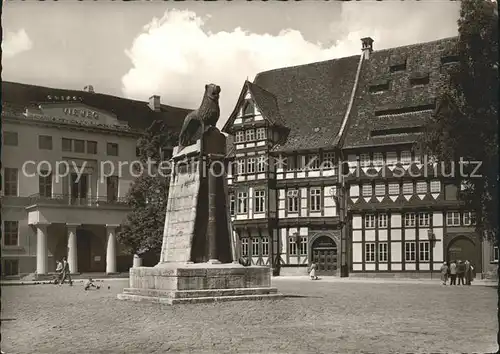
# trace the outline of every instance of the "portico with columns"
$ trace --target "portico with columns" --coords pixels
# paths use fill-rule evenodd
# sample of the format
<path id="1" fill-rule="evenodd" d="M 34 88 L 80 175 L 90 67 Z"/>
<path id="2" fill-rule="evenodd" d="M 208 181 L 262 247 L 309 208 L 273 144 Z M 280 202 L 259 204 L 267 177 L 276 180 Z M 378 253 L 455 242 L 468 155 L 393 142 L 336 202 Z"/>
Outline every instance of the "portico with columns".
<path id="1" fill-rule="evenodd" d="M 45 275 L 55 271 L 55 264 L 57 260 L 61 261 L 65 256 L 72 274 L 96 272 L 102 273 L 113 274 L 118 272 L 118 259 L 120 252 L 120 248 L 116 238 L 116 234 L 119 229 L 120 225 L 116 224 L 95 225 L 89 224 L 67 223 L 37 223 L 32 225 L 36 233 L 36 271 L 38 275 Z"/>

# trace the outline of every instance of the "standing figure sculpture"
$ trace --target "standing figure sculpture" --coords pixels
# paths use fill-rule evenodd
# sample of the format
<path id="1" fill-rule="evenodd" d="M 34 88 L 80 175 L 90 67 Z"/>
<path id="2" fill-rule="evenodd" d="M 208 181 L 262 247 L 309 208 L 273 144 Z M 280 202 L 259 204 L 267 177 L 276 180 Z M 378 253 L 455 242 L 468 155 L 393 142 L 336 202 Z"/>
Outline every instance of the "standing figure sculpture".
<path id="1" fill-rule="evenodd" d="M 220 115 L 219 98 L 221 90 L 220 86 L 213 84 L 207 84 L 205 87 L 205 92 L 199 108 L 189 113 L 185 118 L 179 137 L 179 150 L 187 146 L 193 144 L 196 140 L 197 133 L 199 132 L 201 126 L 201 135 L 207 127 L 216 125 Z"/>

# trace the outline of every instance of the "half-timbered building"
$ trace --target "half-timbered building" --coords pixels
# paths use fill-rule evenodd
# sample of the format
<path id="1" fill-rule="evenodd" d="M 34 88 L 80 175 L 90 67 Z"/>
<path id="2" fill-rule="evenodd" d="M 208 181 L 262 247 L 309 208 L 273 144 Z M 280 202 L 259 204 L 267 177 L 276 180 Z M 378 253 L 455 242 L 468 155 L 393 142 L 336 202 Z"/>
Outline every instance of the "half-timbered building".
<path id="1" fill-rule="evenodd" d="M 460 186 L 415 148 L 427 119 L 436 109 L 437 88 L 447 77 L 447 72 L 458 60 L 455 50 L 456 37 L 373 52 L 373 39 L 363 38 L 361 55 L 258 73 L 254 82 L 245 81 L 233 111 L 223 129 L 234 140 L 229 155 L 232 162 L 228 178 L 233 226 L 242 256 L 256 265 L 270 265 L 278 274 L 304 274 L 312 262 L 317 263 L 320 273 L 336 275 L 367 275 L 398 274 L 427 276 L 438 271 L 444 261 L 469 259 L 479 274 L 493 269 L 498 258 L 498 249 L 484 241 L 475 231 L 475 217 L 473 211 L 465 209 L 459 198 Z"/>

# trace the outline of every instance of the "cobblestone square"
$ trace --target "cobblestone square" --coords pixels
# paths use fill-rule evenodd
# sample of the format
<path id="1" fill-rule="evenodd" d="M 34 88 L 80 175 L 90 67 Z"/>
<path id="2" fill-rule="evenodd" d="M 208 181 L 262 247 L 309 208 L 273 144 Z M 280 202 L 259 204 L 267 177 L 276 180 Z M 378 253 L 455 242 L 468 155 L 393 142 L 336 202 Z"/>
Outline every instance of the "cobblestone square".
<path id="1" fill-rule="evenodd" d="M 127 284 L 127 280 L 108 280 L 100 282 L 102 289 L 93 291 L 84 291 L 82 283 L 61 287 L 51 285 L 9 286 L 2 288 L 2 350 L 8 354 L 19 353 L 388 353 L 392 352 L 481 353 L 496 351 L 496 288 L 476 284 L 470 287 L 444 287 L 437 282 L 431 283 L 378 281 L 328 280 L 310 281 L 306 279 L 273 279 L 273 285 L 288 297 L 282 300 L 250 301 L 170 306 L 118 301 L 116 296 Z"/>

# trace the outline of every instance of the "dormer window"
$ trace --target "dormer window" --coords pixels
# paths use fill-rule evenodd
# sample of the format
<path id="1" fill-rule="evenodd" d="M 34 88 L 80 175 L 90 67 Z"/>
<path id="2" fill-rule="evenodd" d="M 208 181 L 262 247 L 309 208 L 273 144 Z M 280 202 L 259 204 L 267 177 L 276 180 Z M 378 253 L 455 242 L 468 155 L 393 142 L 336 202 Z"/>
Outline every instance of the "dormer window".
<path id="1" fill-rule="evenodd" d="M 445 65 L 446 64 L 458 63 L 459 61 L 459 56 L 457 55 L 446 55 L 441 57 L 441 64 Z"/>
<path id="2" fill-rule="evenodd" d="M 410 84 L 413 86 L 421 85 L 425 85 L 429 84 L 429 74 L 417 73 L 415 73 L 411 75 L 410 80 Z"/>
<path id="3" fill-rule="evenodd" d="M 405 61 L 398 63 L 395 64 L 390 66 L 390 71 L 391 73 L 405 71 L 406 69 L 406 59 Z"/>

